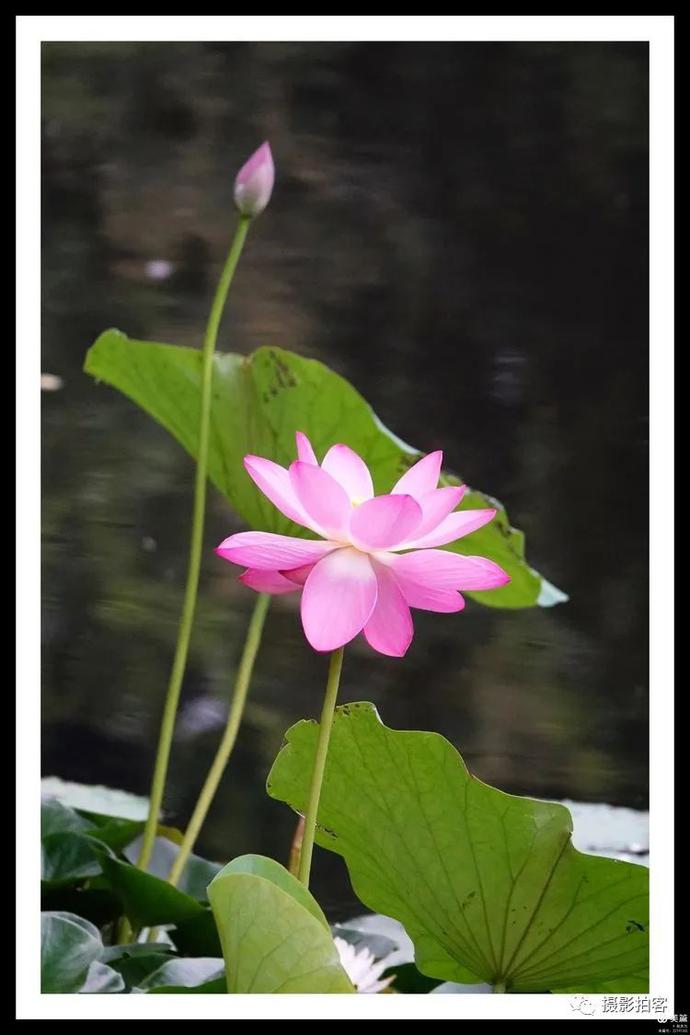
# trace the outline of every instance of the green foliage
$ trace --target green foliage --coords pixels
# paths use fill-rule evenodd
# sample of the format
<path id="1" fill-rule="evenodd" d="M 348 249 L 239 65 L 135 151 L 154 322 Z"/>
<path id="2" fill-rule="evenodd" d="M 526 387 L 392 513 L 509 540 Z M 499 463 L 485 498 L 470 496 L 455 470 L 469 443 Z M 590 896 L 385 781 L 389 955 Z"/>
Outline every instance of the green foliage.
<path id="1" fill-rule="evenodd" d="M 98 838 L 98 828 L 88 819 L 55 799 L 46 798 L 41 802 L 42 888 L 46 890 L 59 886 L 76 884 L 101 873 L 101 854 L 110 851 L 109 845 Z"/>
<path id="2" fill-rule="evenodd" d="M 345 705 L 337 710 L 319 809 L 317 843 L 344 857 L 356 894 L 367 907 L 400 920 L 414 941 L 417 967 L 426 975 L 449 981 L 503 983 L 512 991 L 590 990 L 604 980 L 627 988 L 628 978 L 646 974 L 648 959 L 648 870 L 643 866 L 582 854 L 571 846 L 571 816 L 563 805 L 508 795 L 473 778 L 450 743 L 435 733 L 392 731 L 382 724 L 371 703 Z M 304 811 L 318 730 L 312 721 L 293 726 L 268 778 L 269 794 Z"/>
<path id="3" fill-rule="evenodd" d="M 69 883 L 88 877 L 97 875 L 101 872 L 100 853 L 104 847 L 101 843 L 85 835 L 70 831 L 51 833 L 42 838 L 42 880 L 45 885 Z"/>
<path id="4" fill-rule="evenodd" d="M 207 888 L 213 878 L 221 868 L 221 864 L 211 862 L 191 852 L 176 886 L 179 890 L 199 901 L 207 902 Z M 166 830 L 168 836 L 159 836 L 155 839 L 153 851 L 147 870 L 156 877 L 166 880 L 169 874 L 179 850 L 179 845 L 170 839 L 176 832 L 167 828 L 159 827 L 159 831 Z M 126 857 L 132 864 L 137 862 L 140 842 L 138 838 L 123 850 Z"/>
<path id="5" fill-rule="evenodd" d="M 127 862 L 103 856 L 102 861 L 103 873 L 110 883 L 114 891 L 120 898 L 125 914 L 135 927 L 175 923 L 201 913 L 204 909 L 197 900 L 172 886 L 165 880 L 143 871 Z"/>
<path id="6" fill-rule="evenodd" d="M 82 918 L 70 913 L 57 911 L 41 913 L 41 992 L 46 993 L 65 993 L 118 992 L 124 988 L 124 983 L 117 973 L 99 960 L 104 950 L 101 935 L 96 927 Z"/>
<path id="7" fill-rule="evenodd" d="M 42 840 L 52 835 L 67 832 L 83 832 L 89 829 L 91 824 L 71 808 L 52 798 L 44 798 L 41 803 L 41 834 Z"/>
<path id="8" fill-rule="evenodd" d="M 149 976 L 159 969 L 172 958 L 172 947 L 166 944 L 155 942 L 144 942 L 129 944 L 119 944 L 106 947 L 101 955 L 101 961 L 106 963 L 122 977 L 125 987 L 129 991 L 144 984 Z"/>
<path id="9" fill-rule="evenodd" d="M 208 890 L 209 897 L 220 935 L 225 963 L 228 993 L 345 993 L 355 991 L 341 965 L 327 922 L 315 900 L 299 881 L 272 859 L 250 855 L 238 858 L 229 864 L 215 877 Z"/>
<path id="10" fill-rule="evenodd" d="M 356 893 L 377 915 L 358 918 L 336 928 L 333 933 L 385 959 L 397 993 L 466 992 L 503 981 L 509 991 L 643 993 L 647 986 L 648 871 L 644 867 L 581 854 L 572 847 L 570 814 L 562 805 L 506 795 L 471 777 L 453 746 L 436 734 L 395 732 L 382 725 L 372 705 L 356 704 L 338 708 L 322 794 L 317 841 L 345 858 Z M 161 827 L 153 862 L 159 873 L 142 873 L 114 846 L 129 820 L 76 811 L 48 799 L 42 809 L 44 863 L 42 980 L 45 991 L 91 993 L 204 994 L 228 991 L 352 991 L 335 950 L 325 916 L 309 892 L 277 862 L 258 856 L 243 856 L 222 869 L 196 856 L 185 890 L 171 887 L 164 878 L 177 849 L 178 832 Z M 301 810 L 310 774 L 317 726 L 306 721 L 293 727 L 269 777 L 269 793 Z M 136 929 L 165 924 L 172 942 L 105 946 L 94 920 L 109 941 L 123 912 Z M 225 959 L 226 979 L 219 977 L 221 953 Z M 134 859 L 136 841 L 123 850 Z"/>
<path id="11" fill-rule="evenodd" d="M 134 991 L 160 994 L 165 993 L 225 993 L 226 989 L 223 960 L 219 958 L 197 958 L 193 959 L 169 959 L 145 978 Z"/>
<path id="12" fill-rule="evenodd" d="M 320 456 L 335 442 L 342 441 L 360 453 L 370 467 L 377 493 L 388 492 L 396 480 L 422 455 L 389 433 L 354 387 L 323 364 L 277 348 L 261 348 L 247 357 L 234 354 L 215 354 L 208 474 L 210 479 L 252 529 L 305 536 L 305 530 L 292 524 L 259 492 L 243 468 L 242 458 L 251 453 L 271 458 L 284 466 L 295 459 L 295 430 L 305 431 Z M 196 456 L 198 439 L 201 353 L 195 349 L 131 340 L 115 329 L 102 333 L 86 355 L 85 371 L 120 390 L 163 425 L 192 456 Z M 501 565 L 511 575 L 511 583 L 492 592 L 467 594 L 489 605 L 499 607 L 523 607 L 564 599 L 524 561 L 524 534 L 511 527 L 502 504 L 474 489 L 467 492 L 461 509 L 495 506 L 499 511 L 492 522 L 449 547 L 457 552 L 484 555 Z M 444 472 L 446 483 L 460 482 L 452 473 Z"/>
<path id="13" fill-rule="evenodd" d="M 127 820 L 142 821 L 146 818 L 148 807 L 148 799 L 117 789 L 109 788 L 102 785 L 89 785 L 63 780 L 54 776 L 41 779 L 41 793 L 47 799 L 53 799 L 57 804 L 88 815 L 91 819 L 103 819 L 114 818 L 120 821 Z"/>

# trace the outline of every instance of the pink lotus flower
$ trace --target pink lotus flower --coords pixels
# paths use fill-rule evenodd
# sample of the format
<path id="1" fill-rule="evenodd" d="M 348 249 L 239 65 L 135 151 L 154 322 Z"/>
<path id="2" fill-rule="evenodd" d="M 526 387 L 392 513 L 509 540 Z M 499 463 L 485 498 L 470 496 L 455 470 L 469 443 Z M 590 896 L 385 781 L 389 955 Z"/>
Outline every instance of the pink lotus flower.
<path id="1" fill-rule="evenodd" d="M 251 156 L 239 171 L 236 177 L 234 187 L 234 198 L 237 207 L 242 214 L 251 217 L 255 217 L 265 209 L 270 199 L 274 185 L 275 171 L 271 150 L 268 142 L 264 142 Z"/>
<path id="2" fill-rule="evenodd" d="M 249 455 L 243 464 L 256 485 L 284 515 L 323 538 L 313 541 L 265 532 L 242 532 L 225 539 L 215 550 L 222 558 L 246 568 L 239 580 L 256 591 L 277 594 L 302 591 L 301 616 L 306 638 L 315 650 L 328 653 L 344 645 L 361 632 L 376 651 L 396 658 L 405 654 L 414 635 L 410 607 L 437 612 L 459 612 L 465 605 L 459 590 L 487 590 L 504 585 L 510 578 L 496 563 L 478 556 L 464 556 L 438 549 L 478 529 L 494 517 L 496 509 L 455 510 L 465 492 L 466 486 L 437 488 L 442 459 L 440 450 L 423 458 L 399 479 L 390 494 L 374 496 L 371 474 L 363 460 L 345 444 L 332 445 L 320 466 L 307 436 L 296 433 L 298 459 L 286 469 L 267 459 Z"/>

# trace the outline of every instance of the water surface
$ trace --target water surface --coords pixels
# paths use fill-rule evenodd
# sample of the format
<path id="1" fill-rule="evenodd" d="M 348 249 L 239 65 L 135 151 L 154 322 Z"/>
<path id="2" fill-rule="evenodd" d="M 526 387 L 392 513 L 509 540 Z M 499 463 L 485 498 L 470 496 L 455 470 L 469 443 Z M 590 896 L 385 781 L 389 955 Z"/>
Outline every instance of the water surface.
<path id="1" fill-rule="evenodd" d="M 43 129 L 43 371 L 50 376 L 43 399 L 43 766 L 45 774 L 146 793 L 183 592 L 194 466 L 176 443 L 128 400 L 80 372 L 85 350 L 101 330 L 113 325 L 138 338 L 197 346 L 233 225 L 232 182 L 236 169 L 263 138 L 270 138 L 279 172 L 271 207 L 253 228 L 220 335 L 220 347 L 245 353 L 269 343 L 320 359 L 353 381 L 389 427 L 422 450 L 444 449 L 448 465 L 505 503 L 514 524 L 526 531 L 528 560 L 571 597 L 565 606 L 509 612 L 472 605 L 456 617 L 415 613 L 415 641 L 405 661 L 386 660 L 358 641 L 347 654 L 341 699 L 374 701 L 388 726 L 441 731 L 460 749 L 474 774 L 509 791 L 642 808 L 647 804 L 648 757 L 647 540 L 648 264 L 647 237 L 647 47 L 627 44 L 44 44 Z M 251 850 L 286 858 L 295 818 L 264 794 L 263 782 L 288 725 L 319 710 L 326 663 L 304 643 L 293 599 L 279 598 L 273 606 L 239 745 L 200 841 L 200 851 L 221 860 Z M 169 821 L 184 825 L 216 745 L 253 598 L 211 548 L 241 525 L 221 497 L 210 490 L 199 608 L 166 800 Z M 352 897 L 338 859 L 320 853 L 315 889 L 334 914 L 350 909 Z"/>

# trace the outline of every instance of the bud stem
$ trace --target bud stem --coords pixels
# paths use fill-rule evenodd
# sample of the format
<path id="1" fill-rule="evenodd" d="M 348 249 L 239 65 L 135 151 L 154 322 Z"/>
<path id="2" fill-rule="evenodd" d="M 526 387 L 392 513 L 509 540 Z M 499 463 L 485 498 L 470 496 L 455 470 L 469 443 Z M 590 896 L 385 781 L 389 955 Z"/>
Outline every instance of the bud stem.
<path id="1" fill-rule="evenodd" d="M 219 327 L 229 289 L 248 233 L 250 218 L 241 216 L 215 294 L 207 324 L 201 358 L 202 369 L 198 450 L 186 588 L 176 647 L 160 729 L 159 738 L 150 794 L 150 804 L 137 865 L 141 869 L 146 869 L 151 859 L 161 808 L 180 693 L 187 657 L 196 604 L 202 551 L 208 462 L 210 418 L 212 395 L 213 361 Z"/>

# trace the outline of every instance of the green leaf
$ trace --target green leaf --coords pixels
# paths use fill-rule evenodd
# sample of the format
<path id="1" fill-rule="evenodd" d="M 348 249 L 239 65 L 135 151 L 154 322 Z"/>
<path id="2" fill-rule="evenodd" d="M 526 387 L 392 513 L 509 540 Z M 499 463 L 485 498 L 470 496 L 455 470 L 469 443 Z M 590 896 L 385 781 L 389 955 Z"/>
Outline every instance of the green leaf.
<path id="1" fill-rule="evenodd" d="M 103 857 L 102 861 L 103 873 L 109 880 L 113 889 L 121 899 L 126 915 L 135 926 L 154 926 L 162 924 L 173 924 L 202 912 L 204 908 L 195 899 L 172 886 L 166 881 L 119 860 Z"/>
<path id="2" fill-rule="evenodd" d="M 41 802 L 41 837 L 45 838 L 51 835 L 67 832 L 83 832 L 90 828 L 90 823 L 71 808 L 54 798 L 44 797 Z"/>
<path id="3" fill-rule="evenodd" d="M 152 943 L 144 942 L 106 947 L 101 955 L 101 962 L 106 963 L 122 977 L 126 988 L 130 989 L 140 985 L 154 972 L 171 959 L 171 947 L 161 943 Z"/>
<path id="4" fill-rule="evenodd" d="M 394 974 L 394 980 L 390 988 L 397 993 L 404 994 L 428 994 L 434 989 L 442 987 L 438 979 L 427 977 L 420 972 L 413 963 L 406 963 L 388 967 L 381 977 L 388 977 Z M 476 989 L 476 986 L 469 986 Z"/>
<path id="5" fill-rule="evenodd" d="M 106 816 L 144 821 L 148 812 L 148 799 L 131 793 L 98 785 L 89 785 L 65 781 L 53 776 L 41 779 L 41 790 L 43 795 L 57 799 L 66 807 Z"/>
<path id="6" fill-rule="evenodd" d="M 508 795 L 473 778 L 454 747 L 438 733 L 392 731 L 382 724 L 372 704 L 358 703 L 337 709 L 319 809 L 317 843 L 344 857 L 357 896 L 369 908 L 402 921 L 414 942 L 417 967 L 428 976 L 461 983 L 481 980 L 493 985 L 502 982 L 512 991 L 540 991 L 564 988 L 587 992 L 604 980 L 622 984 L 631 976 L 648 971 L 648 868 L 579 852 L 571 845 L 571 813 L 559 804 Z M 315 722 L 301 722 L 291 728 L 268 778 L 269 794 L 304 812 L 318 731 Z"/>
<path id="7" fill-rule="evenodd" d="M 243 856 L 229 863 L 215 878 L 207 890 L 220 935 L 225 963 L 228 993 L 345 993 L 355 991 L 342 967 L 326 920 L 314 899 L 299 881 L 273 860 L 258 856 Z"/>
<path id="8" fill-rule="evenodd" d="M 149 975 L 134 991 L 153 993 L 183 993 L 217 991 L 226 993 L 223 958 L 195 958 L 193 959 L 174 959 L 167 961 Z M 209 984 L 213 984 L 217 988 L 209 989 Z"/>
<path id="9" fill-rule="evenodd" d="M 80 993 L 99 994 L 112 994 L 124 991 L 125 983 L 122 976 L 115 970 L 101 962 L 95 961 L 90 965 L 84 985 L 80 989 Z"/>
<path id="10" fill-rule="evenodd" d="M 84 812 L 83 816 L 91 821 L 92 825 L 89 831 L 90 836 L 117 852 L 121 851 L 133 842 L 143 830 L 144 822 Z"/>
<path id="11" fill-rule="evenodd" d="M 623 978 L 618 978 L 607 981 L 593 982 L 585 989 L 577 985 L 573 987 L 555 988 L 551 990 L 556 993 L 577 993 L 585 991 L 598 994 L 646 994 L 649 990 L 649 979 L 648 968 L 644 967 L 637 974 L 631 974 Z"/>
<path id="12" fill-rule="evenodd" d="M 42 880 L 44 889 L 51 886 L 63 886 L 82 882 L 101 873 L 100 858 L 104 848 L 110 851 L 119 849 L 128 844 L 139 833 L 143 826 L 142 822 L 78 812 L 56 799 L 44 798 L 41 805 L 42 855 Z"/>
<path id="13" fill-rule="evenodd" d="M 208 473 L 211 480 L 252 529 L 305 536 L 305 530 L 292 524 L 259 492 L 245 471 L 241 460 L 248 452 L 267 457 L 283 465 L 295 460 L 295 430 L 307 432 L 319 456 L 334 442 L 344 442 L 361 454 L 370 467 L 377 493 L 388 492 L 397 479 L 422 455 L 388 431 L 354 387 L 323 364 L 277 348 L 260 348 L 248 357 L 231 354 L 215 355 Z M 168 430 L 193 457 L 197 452 L 201 357 L 200 350 L 132 340 L 117 330 L 103 332 L 86 355 L 85 371 L 122 391 Z M 450 547 L 460 553 L 481 554 L 500 564 L 511 575 L 511 583 L 492 592 L 467 594 L 494 607 L 522 607 L 558 601 L 558 591 L 546 593 L 540 601 L 543 580 L 524 560 L 524 534 L 511 527 L 503 506 L 494 499 L 474 490 L 467 492 L 461 509 L 496 506 L 499 512 L 491 523 Z M 460 481 L 446 472 L 446 484 Z"/>
<path id="14" fill-rule="evenodd" d="M 50 833 L 42 838 L 42 881 L 48 884 L 65 883 L 73 883 L 101 873 L 100 853 L 102 849 L 101 844 L 90 837 L 71 831 Z"/>
<path id="15" fill-rule="evenodd" d="M 223 971 L 222 976 L 202 983 L 195 986 L 188 986 L 182 985 L 158 987 L 145 990 L 150 994 L 225 994 L 227 990 L 226 987 L 226 981 Z"/>
<path id="16" fill-rule="evenodd" d="M 225 878 L 233 874 L 248 875 L 252 874 L 266 879 L 292 897 L 318 921 L 325 929 L 330 930 L 327 920 L 320 907 L 307 888 L 279 863 L 268 857 L 251 854 L 246 854 L 235 859 L 222 868 L 219 875 Z"/>
<path id="17" fill-rule="evenodd" d="M 220 863 L 214 863 L 191 853 L 176 886 L 181 891 L 200 901 L 207 902 L 207 887 L 222 867 Z M 149 872 L 166 880 L 179 851 L 179 845 L 174 843 L 167 837 L 160 836 L 155 839 L 153 852 L 147 868 Z M 138 839 L 128 846 L 124 853 L 131 862 L 135 863 L 139 853 L 140 840 Z"/>
<path id="18" fill-rule="evenodd" d="M 46 993 L 72 993 L 80 991 L 86 980 L 91 964 L 99 958 L 103 947 L 99 932 L 92 924 L 80 917 L 66 912 L 48 912 L 41 915 L 41 992 Z"/>

